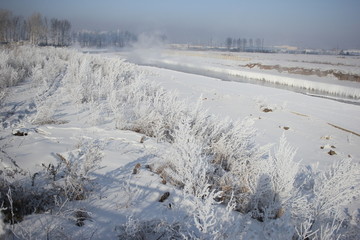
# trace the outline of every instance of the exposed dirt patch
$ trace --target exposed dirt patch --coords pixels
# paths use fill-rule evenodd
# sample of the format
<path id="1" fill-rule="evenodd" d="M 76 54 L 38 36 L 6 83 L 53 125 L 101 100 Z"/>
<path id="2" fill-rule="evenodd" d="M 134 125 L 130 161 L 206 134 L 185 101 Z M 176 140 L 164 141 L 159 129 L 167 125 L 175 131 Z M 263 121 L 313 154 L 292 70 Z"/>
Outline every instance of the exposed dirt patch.
<path id="1" fill-rule="evenodd" d="M 255 67 L 256 67 L 263 70 L 276 70 L 281 73 L 281 72 L 285 72 L 293 74 L 306 75 L 315 75 L 319 77 L 325 77 L 329 75 L 333 75 L 334 76 L 339 80 L 344 80 L 351 81 L 360 82 L 360 75 L 354 74 L 344 73 L 340 71 L 334 70 L 330 70 L 310 69 L 298 67 L 285 67 L 278 65 L 265 65 L 258 63 L 250 63 L 245 65 L 241 65 L 239 66 L 246 67 L 251 69 Z"/>
<path id="2" fill-rule="evenodd" d="M 300 62 L 304 63 L 319 64 L 327 65 L 338 66 L 345 66 L 356 67 L 356 65 L 349 64 L 339 63 L 324 62 L 322 61 L 304 61 L 294 60 L 290 60 L 288 61 L 295 62 Z"/>
<path id="3" fill-rule="evenodd" d="M 139 163 L 137 163 L 134 168 L 132 173 L 134 174 L 138 174 L 140 170 L 141 166 L 141 164 Z"/>
<path id="4" fill-rule="evenodd" d="M 161 197 L 159 201 L 159 202 L 163 202 L 170 196 L 170 192 L 165 192 Z"/>
<path id="5" fill-rule="evenodd" d="M 28 134 L 29 133 L 25 132 L 17 130 L 17 131 L 12 134 L 15 136 L 27 136 Z"/>
<path id="6" fill-rule="evenodd" d="M 336 152 L 332 150 L 331 150 L 327 153 L 330 155 L 336 155 Z"/>
<path id="7" fill-rule="evenodd" d="M 47 120 L 38 121 L 32 122 L 37 125 L 60 125 L 69 123 L 69 121 L 65 120 L 56 120 L 51 119 Z"/>
<path id="8" fill-rule="evenodd" d="M 333 138 L 330 136 L 324 136 L 319 139 L 322 139 L 329 140 Z"/>
<path id="9" fill-rule="evenodd" d="M 271 112 L 273 112 L 273 110 L 269 108 L 263 108 L 262 111 L 266 113 Z"/>

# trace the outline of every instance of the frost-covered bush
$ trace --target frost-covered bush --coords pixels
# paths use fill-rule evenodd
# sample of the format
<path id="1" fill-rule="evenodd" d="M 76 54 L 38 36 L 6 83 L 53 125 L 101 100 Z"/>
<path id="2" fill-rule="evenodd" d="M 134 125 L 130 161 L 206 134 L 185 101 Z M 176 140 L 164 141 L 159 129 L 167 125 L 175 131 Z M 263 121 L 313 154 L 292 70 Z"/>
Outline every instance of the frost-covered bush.
<path id="1" fill-rule="evenodd" d="M 50 47 L 43 48 L 39 48 L 31 46 L 21 46 L 17 47 L 13 47 L 9 49 L 0 49 L 0 88 L 3 88 L 13 86 L 26 79 L 33 75 L 35 76 L 35 81 L 38 82 L 40 77 L 42 79 L 48 77 L 47 80 L 52 82 L 53 80 L 54 72 L 59 72 L 56 66 L 58 66 L 59 62 L 68 58 L 68 51 L 64 50 L 57 49 Z M 45 70 L 41 72 L 41 76 L 38 72 L 39 68 Z"/>
<path id="2" fill-rule="evenodd" d="M 118 234 L 119 239 L 130 240 L 142 240 L 165 239 L 189 239 L 189 235 L 186 235 L 182 223 L 170 223 L 163 221 L 159 220 L 155 220 L 143 221 L 133 218 L 135 217 L 129 216 L 125 225 L 117 226 L 115 230 Z"/>
<path id="3" fill-rule="evenodd" d="M 171 141 L 171 133 L 175 128 L 178 122 L 189 110 L 183 101 L 179 100 L 175 93 L 167 91 L 158 85 L 154 83 L 145 80 L 140 75 L 139 77 L 130 82 L 125 82 L 117 92 L 112 92 L 110 96 L 110 106 L 116 117 L 116 127 L 120 129 L 127 129 L 143 133 L 149 136 L 155 137 L 159 140 Z"/>
<path id="4" fill-rule="evenodd" d="M 17 69 L 10 65 L 11 60 L 12 60 L 9 54 L 8 50 L 2 50 L 0 53 L 0 89 L 16 85 L 18 82 L 22 80 L 24 73 L 25 75 L 25 70 L 23 69 Z"/>
<path id="5" fill-rule="evenodd" d="M 0 99 L 3 99 L 6 95 L 7 89 L 5 88 L 17 85 L 19 82 L 30 79 L 32 88 L 36 88 L 37 94 L 34 100 L 37 110 L 36 116 L 32 117 L 34 123 L 43 123 L 53 121 L 52 116 L 55 110 L 55 103 L 54 99 L 49 99 L 59 86 L 61 74 L 66 70 L 66 64 L 65 60 L 68 59 L 70 51 L 57 49 L 50 47 L 39 48 L 28 46 L 21 46 L 4 50 L 0 52 Z"/>
<path id="6" fill-rule="evenodd" d="M 168 162 L 162 173 L 163 177 L 168 181 L 183 188 L 186 194 L 192 194 L 198 197 L 206 185 L 208 187 L 208 176 L 211 172 L 209 161 L 205 155 L 202 152 L 203 147 L 201 142 L 190 132 L 192 131 L 189 119 L 182 119 L 178 125 L 178 129 L 175 130 L 173 136 L 174 141 L 172 145 L 171 150 L 167 153 L 166 158 Z"/>
<path id="7" fill-rule="evenodd" d="M 91 178 L 90 173 L 98 168 L 103 157 L 102 148 L 102 143 L 95 140 L 95 141 L 84 138 L 79 141 L 77 149 L 68 153 L 66 157 L 61 154 L 57 154 L 58 162 L 56 166 L 53 165 L 45 166 L 47 173 L 53 179 L 55 187 L 59 188 L 66 198 L 70 200 L 81 200 L 86 198 L 91 188 Z"/>
<path id="8" fill-rule="evenodd" d="M 38 213 L 46 211 L 54 205 L 54 197 L 60 193 L 57 190 L 51 187 L 49 188 L 50 185 L 45 183 L 41 185 L 37 185 L 35 186 L 31 185 L 31 181 L 30 177 L 27 178 L 15 179 L 9 179 L 3 178 L 2 183 L 0 187 L 0 197 L 1 205 L 5 208 L 2 211 L 4 215 L 4 221 L 12 224 L 17 223 L 22 221 L 24 216 L 34 213 Z"/>
<path id="9" fill-rule="evenodd" d="M 78 53 L 73 53 L 69 59 L 66 73 L 64 77 L 65 86 L 68 92 L 77 103 L 99 102 L 102 100 L 107 100 L 111 92 L 119 90 L 121 86 L 124 82 L 129 81 L 133 74 L 129 74 L 133 69 L 132 65 L 125 63 L 121 60 L 116 60 L 109 58 L 104 58 L 97 56 L 89 55 Z"/>
<path id="10" fill-rule="evenodd" d="M 43 165 L 43 170 L 32 174 L 26 175 L 19 174 L 19 171 L 13 171 L 16 173 L 10 175 L 3 171 L 0 174 L 1 179 L 0 184 L 0 206 L 3 206 L 2 212 L 4 213 L 4 221 L 12 224 L 17 223 L 22 221 L 24 216 L 35 213 L 41 213 L 47 211 L 56 205 L 69 200 L 81 200 L 87 197 L 92 188 L 92 179 L 90 175 L 98 166 L 103 156 L 102 149 L 102 143 L 98 141 L 89 140 L 85 138 L 80 140 L 75 150 L 70 152 L 66 155 L 57 154 L 58 160 L 58 164 L 53 164 Z"/>
<path id="11" fill-rule="evenodd" d="M 303 205 L 302 210 L 306 215 L 302 217 L 304 219 L 299 229 L 307 234 L 319 239 L 337 239 L 341 234 L 346 235 L 341 229 L 344 227 L 343 222 L 348 220 L 344 215 L 344 208 L 351 202 L 360 197 L 360 168 L 359 164 L 354 162 L 351 158 L 347 158 L 335 163 L 329 170 L 315 173 L 313 189 L 308 193 L 304 193 L 306 200 Z M 305 236 L 303 232 L 300 236 Z"/>

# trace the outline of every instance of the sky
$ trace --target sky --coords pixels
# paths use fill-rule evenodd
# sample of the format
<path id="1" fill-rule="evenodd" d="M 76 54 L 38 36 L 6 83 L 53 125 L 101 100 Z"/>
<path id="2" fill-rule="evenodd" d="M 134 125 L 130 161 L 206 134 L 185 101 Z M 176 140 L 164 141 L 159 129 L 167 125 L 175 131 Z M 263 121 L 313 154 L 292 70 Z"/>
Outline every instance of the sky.
<path id="1" fill-rule="evenodd" d="M 10 10 L 16 15 L 27 17 L 36 11 L 49 18 L 54 17 L 71 21 L 73 30 L 87 29 L 92 30 L 127 30 L 139 34 L 143 32 L 160 32 L 165 34 L 170 42 L 193 43 L 224 43 L 227 37 L 238 38 L 257 38 L 264 39 L 265 45 L 269 46 L 282 45 L 289 45 L 310 48 L 322 48 L 326 49 L 337 48 L 349 49 L 353 48 L 360 49 L 360 0 L 89 0 L 88 0 L 0 0 L 0 8 Z"/>

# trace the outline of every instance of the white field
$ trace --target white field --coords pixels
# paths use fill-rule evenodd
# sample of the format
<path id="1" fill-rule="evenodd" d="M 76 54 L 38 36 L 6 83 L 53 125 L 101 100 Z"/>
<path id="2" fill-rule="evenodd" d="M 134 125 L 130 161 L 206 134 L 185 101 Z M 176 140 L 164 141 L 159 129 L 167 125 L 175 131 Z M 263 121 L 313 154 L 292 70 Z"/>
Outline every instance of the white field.
<path id="1" fill-rule="evenodd" d="M 98 168 L 89 172 L 88 197 L 78 201 L 60 200 L 52 209 L 42 213 L 25 216 L 23 222 L 5 226 L 9 239 L 165 239 L 172 234 L 177 238 L 202 239 L 290 239 L 293 235 L 303 240 L 312 232 L 311 239 L 327 239 L 336 238 L 340 232 L 343 239 L 352 239 L 360 233 L 359 211 L 360 173 L 359 165 L 360 157 L 360 106 L 356 104 L 360 83 L 338 81 L 332 78 L 302 77 L 254 69 L 250 71 L 237 67 L 251 62 L 325 68 L 358 73 L 360 64 L 357 58 L 344 59 L 333 56 L 303 56 L 255 54 L 231 54 L 230 59 L 224 58 L 223 53 L 203 52 L 156 51 L 120 54 L 128 60 L 157 66 L 139 66 L 122 62 L 118 53 L 88 55 L 51 49 L 41 51 L 28 48 L 21 52 L 24 58 L 36 62 L 31 76 L 15 86 L 6 88 L 6 94 L 1 98 L 0 167 L 2 178 L 32 191 L 31 183 L 40 188 L 42 183 L 47 181 L 42 164 L 58 163 L 57 153 L 68 159 L 80 153 L 79 164 L 88 161 L 81 156 L 102 155 Z M 226 205 L 219 205 L 208 196 L 212 194 L 193 196 L 183 189 L 167 183 L 163 185 L 161 176 L 145 168 L 147 164 L 156 166 L 172 158 L 173 163 L 180 162 L 185 155 L 203 157 L 194 146 L 204 146 L 191 135 L 186 135 L 186 124 L 176 123 L 184 121 L 182 113 L 189 114 L 197 111 L 200 102 L 201 112 L 214 116 L 219 123 L 228 117 L 232 121 L 247 119 L 246 123 L 252 122 L 257 133 L 252 139 L 257 146 L 271 145 L 269 154 L 274 156 L 282 134 L 286 137 L 288 143 L 297 150 L 292 163 L 291 154 L 287 155 L 291 168 L 281 170 L 284 175 L 291 174 L 299 163 L 301 168 L 313 169 L 314 176 L 306 175 L 310 179 L 323 179 L 321 174 L 329 169 L 331 165 L 344 159 L 352 159 L 353 168 L 346 169 L 353 175 L 339 172 L 332 185 L 320 182 L 319 186 L 330 187 L 329 192 L 318 190 L 318 195 L 304 195 L 303 207 L 323 201 L 336 202 L 331 210 L 349 208 L 346 225 L 339 225 L 339 231 L 331 226 L 338 223 L 332 213 L 324 211 L 320 218 L 309 211 L 309 218 L 300 220 L 292 217 L 285 202 L 292 202 L 288 199 L 284 200 L 285 214 L 277 219 L 269 219 L 263 222 L 254 219 L 250 213 L 243 214 L 225 209 Z M 292 91 L 240 82 L 232 82 L 206 76 L 205 70 L 227 75 L 234 71 L 240 76 L 265 76 L 266 81 L 271 78 L 288 78 L 292 81 L 309 82 L 322 90 L 336 86 L 342 98 L 353 90 L 351 104 L 331 99 L 310 96 Z M 149 120 L 154 124 L 174 125 L 174 143 L 125 129 L 147 126 Z M 76 225 L 78 211 L 86 212 L 87 216 L 82 227 Z M 19 168 L 23 174 L 9 179 L 4 172 Z M 313 218 L 318 221 L 308 234 L 301 232 Z M 167 191 L 171 196 L 162 203 L 157 200 Z M 56 180 L 45 187 L 64 184 L 60 177 Z M 137 163 L 141 164 L 138 174 L 131 174 Z M 179 145 L 183 129 L 185 133 L 184 146 Z M 27 136 L 13 136 L 16 131 L 27 132 Z M 151 98 L 153 82 L 158 94 Z M 188 72 L 194 70 L 195 74 L 162 68 L 167 67 Z M 83 173 L 84 164 L 73 168 Z M 349 194 L 351 199 L 342 199 L 344 193 Z M 332 63 L 314 65 L 314 61 Z M 256 169 L 262 173 L 268 173 L 268 169 Z M 336 151 L 335 155 L 328 155 L 329 150 Z M 298 184 L 299 179 L 293 179 L 293 185 Z M 291 192 L 301 191 L 294 187 Z M 37 171 L 38 177 L 31 180 Z M 172 115 L 162 117 L 156 114 Z M 48 55 L 49 63 L 44 60 Z M 200 190 L 209 191 L 207 187 Z M 1 195 L 3 201 L 7 196 Z"/>
<path id="2" fill-rule="evenodd" d="M 148 50 L 141 49 L 141 50 L 128 53 L 119 54 L 127 58 L 132 62 L 160 67 L 218 78 L 225 80 L 245 82 L 250 82 L 262 85 L 268 85 L 300 92 L 313 94 L 330 95 L 334 97 L 349 98 L 358 103 L 360 98 L 360 86 L 359 82 L 345 81 L 340 80 L 332 74 L 320 77 L 315 74 L 316 71 L 333 71 L 337 73 L 360 75 L 360 56 L 313 55 L 279 54 L 257 53 L 244 53 L 201 51 L 171 50 L 156 49 Z M 251 68 L 246 65 L 259 64 L 266 66 L 278 66 L 288 68 L 301 68 L 297 70 L 300 71 L 303 69 L 314 72 L 314 74 L 296 74 L 283 70 L 270 69 L 268 70 L 261 69 L 257 66 Z"/>

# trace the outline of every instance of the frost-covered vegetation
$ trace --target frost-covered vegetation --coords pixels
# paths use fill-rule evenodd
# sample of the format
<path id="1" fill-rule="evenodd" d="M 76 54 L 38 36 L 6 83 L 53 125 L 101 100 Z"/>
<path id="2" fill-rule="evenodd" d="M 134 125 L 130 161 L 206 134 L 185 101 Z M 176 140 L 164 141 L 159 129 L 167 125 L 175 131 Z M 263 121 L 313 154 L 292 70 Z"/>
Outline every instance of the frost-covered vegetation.
<path id="1" fill-rule="evenodd" d="M 126 195 L 117 197 L 130 199 L 125 205 L 130 213 L 120 226 L 112 226 L 120 239 L 340 239 L 352 239 L 359 234 L 359 215 L 346 212 L 343 208 L 360 197 L 360 167 L 349 158 L 344 159 L 325 172 L 301 165 L 295 160 L 296 149 L 288 144 L 284 135 L 277 145 L 258 146 L 254 139 L 256 132 L 251 119 L 236 121 L 220 119 L 206 112 L 199 101 L 196 106 L 191 106 L 174 92 L 168 91 L 153 82 L 146 80 L 149 73 L 134 65 L 118 59 L 84 54 L 73 51 L 48 47 L 42 48 L 25 46 L 16 48 L 4 49 L 0 52 L 0 71 L 1 109 L 14 85 L 28 84 L 35 93 L 29 101 L 32 108 L 22 118 L 12 119 L 13 113 L 2 112 L 1 126 L 3 133 L 0 140 L 1 160 L 0 201 L 5 224 L 0 223 L 0 234 L 6 231 L 16 239 L 45 237 L 49 238 L 64 237 L 54 234 L 54 229 L 66 228 L 67 224 L 59 220 L 51 228 L 31 230 L 22 227 L 21 222 L 26 215 L 37 213 L 45 221 L 50 215 L 60 218 L 66 215 L 66 205 L 74 201 L 85 201 L 93 194 L 100 179 L 96 172 L 102 165 L 104 150 L 110 143 L 100 139 L 92 140 L 82 137 L 73 148 L 65 153 L 55 153 L 56 162 L 43 164 L 40 170 L 22 169 L 7 148 L 9 135 L 27 136 L 29 129 L 39 131 L 37 126 L 68 123 L 55 113 L 66 106 L 74 106 L 77 112 L 88 112 L 87 122 L 94 126 L 101 126 L 111 122 L 114 131 L 129 130 L 155 140 L 160 148 L 152 151 L 152 158 L 146 162 L 147 168 L 179 194 L 181 213 L 172 218 L 153 215 L 152 219 L 133 217 L 131 211 L 136 212 L 130 201 L 141 198 L 140 190 L 130 180 L 118 184 Z M 71 211 L 77 227 L 82 227 L 85 221 L 92 218 L 86 211 L 80 209 Z M 132 173 L 137 174 L 138 165 Z M 71 228 L 70 232 L 81 231 Z M 26 129 L 18 128 L 25 125 Z"/>

